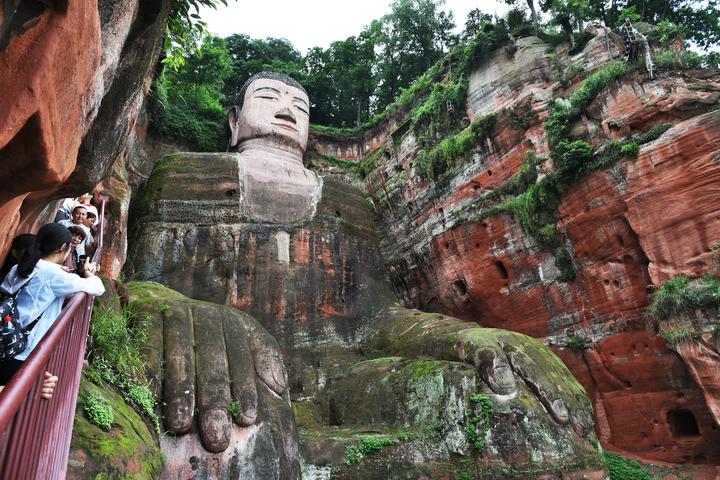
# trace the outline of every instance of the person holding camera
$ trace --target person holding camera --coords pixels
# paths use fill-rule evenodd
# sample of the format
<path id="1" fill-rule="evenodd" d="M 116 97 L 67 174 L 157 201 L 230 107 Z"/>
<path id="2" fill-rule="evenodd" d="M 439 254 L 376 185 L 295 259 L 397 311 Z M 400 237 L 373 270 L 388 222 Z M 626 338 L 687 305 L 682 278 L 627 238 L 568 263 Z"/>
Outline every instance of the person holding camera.
<path id="1" fill-rule="evenodd" d="M 77 274 L 66 271 L 65 263 L 71 251 L 72 232 L 58 222 L 45 225 L 39 229 L 33 246 L 25 252 L 17 265 L 13 267 L 0 287 L 7 294 L 16 295 L 17 309 L 21 324 L 27 334 L 27 343 L 24 350 L 12 358 L 0 361 L 0 386 L 5 386 L 22 365 L 53 324 L 60 314 L 66 297 L 79 292 L 84 292 L 95 296 L 103 294 L 105 289 L 100 278 L 95 275 L 98 267 L 86 257 L 80 266 Z M 48 399 L 52 396 L 58 378 L 46 371 L 41 396 Z"/>
<path id="2" fill-rule="evenodd" d="M 67 258 L 65 265 L 68 269 L 69 272 L 79 274 L 80 267 L 87 257 L 84 253 L 84 242 L 86 238 L 85 231 L 79 227 L 75 226 L 71 226 L 67 228 L 71 233 L 70 253 Z"/>

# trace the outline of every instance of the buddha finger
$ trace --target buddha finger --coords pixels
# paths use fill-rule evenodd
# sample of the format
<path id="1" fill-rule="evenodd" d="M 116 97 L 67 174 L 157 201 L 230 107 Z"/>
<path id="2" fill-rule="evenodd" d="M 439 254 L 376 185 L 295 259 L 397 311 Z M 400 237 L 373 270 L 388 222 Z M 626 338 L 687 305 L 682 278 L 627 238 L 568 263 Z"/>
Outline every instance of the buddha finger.
<path id="1" fill-rule="evenodd" d="M 228 366 L 230 377 L 232 398 L 236 406 L 230 409 L 236 423 L 240 426 L 246 426 L 253 425 L 257 419 L 258 401 L 258 395 L 256 385 L 257 377 L 252 353 L 247 332 L 243 325 L 243 318 L 234 312 L 225 314 L 223 320 Z"/>
<path id="2" fill-rule="evenodd" d="M 559 358 L 553 354 L 549 348 L 535 339 L 516 333 L 504 332 L 502 340 L 504 344 L 503 348 L 507 355 L 513 371 L 519 375 L 551 414 L 557 423 L 564 425 L 570 422 L 579 433 L 586 432 L 592 427 L 592 408 L 583 388 Z"/>
<path id="3" fill-rule="evenodd" d="M 162 312 L 163 320 L 163 341 L 165 348 L 165 370 L 163 386 L 164 414 L 164 425 L 167 430 L 174 433 L 187 433 L 192 426 L 195 403 L 195 366 L 193 346 L 194 340 L 192 314 L 190 308 L 184 304 L 177 305 Z"/>
<path id="4" fill-rule="evenodd" d="M 230 405 L 230 388 L 228 383 L 229 375 L 227 362 L 222 318 L 217 315 L 217 310 L 213 305 L 198 303 L 194 310 L 194 322 L 196 365 L 197 373 L 197 399 L 199 410 L 199 427 L 202 444 L 209 451 L 215 453 L 224 451 L 229 446 L 231 425 L 229 409 Z"/>
<path id="5" fill-rule="evenodd" d="M 279 395 L 283 395 L 287 385 L 287 376 L 282 358 L 276 340 L 271 336 L 257 324 L 253 322 L 247 324 L 247 330 L 249 337 L 249 341 L 253 354 L 257 374 L 262 381 L 273 391 Z"/>

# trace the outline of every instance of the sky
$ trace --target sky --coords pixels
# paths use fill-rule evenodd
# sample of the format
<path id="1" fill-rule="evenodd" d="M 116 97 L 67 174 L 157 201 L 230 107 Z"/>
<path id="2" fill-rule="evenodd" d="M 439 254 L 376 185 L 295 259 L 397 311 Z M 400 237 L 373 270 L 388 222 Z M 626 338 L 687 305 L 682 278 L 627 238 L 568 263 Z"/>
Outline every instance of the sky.
<path id="1" fill-rule="evenodd" d="M 373 20 L 377 19 L 390 12 L 391 0 L 229 0 L 227 7 L 220 6 L 216 11 L 205 7 L 199 14 L 207 22 L 209 31 L 216 35 L 225 37 L 235 33 L 242 33 L 254 38 L 276 37 L 288 39 L 304 55 L 308 49 L 317 46 L 326 48 L 334 41 L 357 35 Z M 461 31 L 469 11 L 479 7 L 484 13 L 495 14 L 503 14 L 508 8 L 503 0 L 446 0 L 443 9 L 453 12 L 456 24 Z"/>

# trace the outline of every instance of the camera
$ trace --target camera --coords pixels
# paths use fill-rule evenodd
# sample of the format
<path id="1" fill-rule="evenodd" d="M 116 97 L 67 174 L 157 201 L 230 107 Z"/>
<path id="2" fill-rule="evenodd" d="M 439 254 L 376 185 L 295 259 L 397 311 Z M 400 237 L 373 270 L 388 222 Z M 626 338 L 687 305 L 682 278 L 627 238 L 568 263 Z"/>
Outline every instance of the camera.
<path id="1" fill-rule="evenodd" d="M 88 256 L 89 255 L 79 255 L 75 264 L 75 269 L 71 272 L 78 275 L 82 274 L 84 269 L 84 265 Z"/>

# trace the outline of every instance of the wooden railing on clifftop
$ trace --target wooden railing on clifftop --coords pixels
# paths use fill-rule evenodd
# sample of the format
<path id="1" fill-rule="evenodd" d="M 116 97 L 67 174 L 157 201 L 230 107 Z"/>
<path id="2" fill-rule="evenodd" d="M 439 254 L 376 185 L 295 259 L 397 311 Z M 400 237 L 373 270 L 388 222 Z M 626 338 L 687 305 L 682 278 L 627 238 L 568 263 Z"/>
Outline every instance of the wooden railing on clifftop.
<path id="1" fill-rule="evenodd" d="M 94 297 L 83 293 L 77 293 L 67 302 L 60 315 L 44 337 L 0 395 L 0 479 L 46 480 L 65 478 L 69 453 L 73 422 Z M 51 400 L 40 399 L 41 388 L 46 370 L 60 377 Z M 92 261 L 99 259 L 104 239 L 104 223 L 105 203 L 104 199 L 100 207 L 97 249 Z"/>

